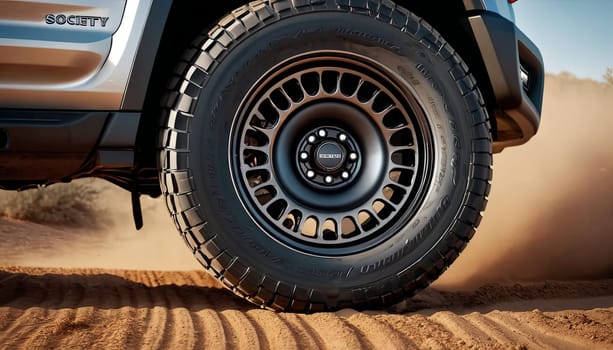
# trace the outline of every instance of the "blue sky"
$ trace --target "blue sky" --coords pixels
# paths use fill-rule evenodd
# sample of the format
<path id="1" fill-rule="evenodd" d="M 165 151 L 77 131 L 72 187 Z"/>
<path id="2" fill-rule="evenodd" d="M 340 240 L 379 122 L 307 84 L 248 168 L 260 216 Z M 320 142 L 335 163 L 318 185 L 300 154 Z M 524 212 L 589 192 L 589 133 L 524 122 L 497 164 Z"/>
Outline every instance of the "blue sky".
<path id="1" fill-rule="evenodd" d="M 543 55 L 547 72 L 558 73 L 564 71 L 570 72 L 579 77 L 591 78 L 597 80 L 601 80 L 607 66 L 613 67 L 613 0 L 520 0 L 514 4 L 517 26 L 530 37 L 540 49 Z"/>

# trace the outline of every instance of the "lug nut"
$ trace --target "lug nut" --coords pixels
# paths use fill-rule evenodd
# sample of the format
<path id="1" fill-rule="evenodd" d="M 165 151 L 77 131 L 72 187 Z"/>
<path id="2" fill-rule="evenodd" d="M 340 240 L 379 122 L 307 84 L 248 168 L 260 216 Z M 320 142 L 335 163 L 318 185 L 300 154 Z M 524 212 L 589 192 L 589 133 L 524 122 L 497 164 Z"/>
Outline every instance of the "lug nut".
<path id="1" fill-rule="evenodd" d="M 316 141 L 316 137 L 313 135 L 312 135 L 308 137 L 308 142 L 310 143 L 314 143 Z"/>
<path id="2" fill-rule="evenodd" d="M 325 180 L 326 183 L 331 184 L 333 181 L 333 177 L 331 176 L 326 176 L 324 180 Z"/>
<path id="3" fill-rule="evenodd" d="M 327 135 L 327 134 L 326 130 L 322 129 L 318 131 L 318 135 L 322 138 L 326 137 Z"/>
<path id="4" fill-rule="evenodd" d="M 339 133 L 338 139 L 342 142 L 346 142 L 347 140 L 347 135 L 343 133 L 341 133 L 340 135 Z"/>
<path id="5" fill-rule="evenodd" d="M 308 171 L 307 172 L 307 177 L 312 179 L 313 178 L 314 178 L 316 174 L 315 173 L 314 171 L 310 170 Z"/>
<path id="6" fill-rule="evenodd" d="M 309 156 L 310 155 L 306 152 L 302 152 L 300 155 L 300 159 L 303 161 L 304 161 L 308 160 Z"/>
<path id="7" fill-rule="evenodd" d="M 349 179 L 350 175 L 349 172 L 345 171 L 341 174 L 341 177 L 346 180 Z"/>
<path id="8" fill-rule="evenodd" d="M 353 152 L 351 154 L 350 152 L 349 158 L 351 161 L 355 161 L 359 158 L 358 157 L 357 153 Z"/>

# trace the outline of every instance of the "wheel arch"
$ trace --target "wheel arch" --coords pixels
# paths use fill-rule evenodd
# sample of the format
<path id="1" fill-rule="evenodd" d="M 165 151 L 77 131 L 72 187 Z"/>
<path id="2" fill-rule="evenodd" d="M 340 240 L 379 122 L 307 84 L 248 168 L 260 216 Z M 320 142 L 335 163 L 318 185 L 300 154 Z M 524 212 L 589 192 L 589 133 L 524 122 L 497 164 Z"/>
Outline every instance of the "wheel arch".
<path id="1" fill-rule="evenodd" d="M 176 69 L 185 51 L 194 39 L 210 26 L 214 25 L 223 16 L 246 2 L 242 0 L 229 0 L 220 2 L 214 7 L 207 2 L 195 0 L 172 1 L 161 37 L 153 39 L 159 40 L 157 52 L 146 90 L 142 111 L 142 115 L 137 138 L 137 161 L 141 167 L 150 168 L 157 168 L 157 140 L 160 115 L 164 97 L 169 83 L 175 74 Z"/>
<path id="2" fill-rule="evenodd" d="M 463 1 L 459 0 L 454 1 L 442 0 L 419 1 L 405 0 L 395 0 L 397 4 L 411 11 L 434 27 L 462 58 L 469 68 L 469 72 L 473 75 L 482 94 L 486 104 L 486 108 L 491 116 L 495 116 L 496 101 L 495 94 L 486 69 L 481 52 L 478 46 L 468 20 L 469 13 L 465 4 L 468 0 Z M 497 132 L 496 118 L 490 118 L 492 134 L 493 139 L 496 140 Z"/>

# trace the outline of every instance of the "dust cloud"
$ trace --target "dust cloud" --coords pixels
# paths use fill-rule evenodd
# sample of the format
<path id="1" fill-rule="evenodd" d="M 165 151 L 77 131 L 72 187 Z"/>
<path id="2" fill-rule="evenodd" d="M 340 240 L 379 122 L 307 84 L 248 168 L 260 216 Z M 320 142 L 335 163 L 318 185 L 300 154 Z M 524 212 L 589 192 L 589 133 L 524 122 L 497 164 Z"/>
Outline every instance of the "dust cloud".
<path id="1" fill-rule="evenodd" d="M 490 282 L 503 282 L 551 279 L 588 279 L 613 276 L 613 87 L 589 80 L 580 80 L 568 74 L 546 76 L 543 116 L 539 133 L 526 145 L 505 150 L 494 157 L 494 175 L 489 202 L 480 227 L 466 249 L 452 266 L 435 284 L 442 288 L 470 288 Z"/>
<path id="2" fill-rule="evenodd" d="M 7 219 L 0 220 L 0 265 L 60 268 L 92 268 L 172 271 L 173 270 L 200 270 L 201 266 L 196 261 L 178 233 L 162 198 L 141 197 L 143 211 L 144 227 L 140 231 L 136 231 L 132 215 L 130 193 L 106 181 L 97 179 L 86 179 L 87 183 L 99 193 L 96 216 L 96 225 L 91 227 L 69 227 L 49 226 Z"/>
<path id="3" fill-rule="evenodd" d="M 72 266 L 58 265 L 68 267 L 83 267 L 84 262 L 90 267 L 147 270 L 190 270 L 202 268 L 195 259 L 179 234 L 162 198 L 141 197 L 141 202 L 143 213 L 144 227 L 137 232 L 133 220 L 130 193 L 119 188 L 107 188 L 104 195 L 108 198 L 105 211 L 109 213 L 110 224 L 99 233 L 103 238 L 103 249 L 83 245 L 85 252 L 79 257 L 71 257 L 68 261 L 73 260 Z M 90 259 L 95 252 L 95 260 Z"/>

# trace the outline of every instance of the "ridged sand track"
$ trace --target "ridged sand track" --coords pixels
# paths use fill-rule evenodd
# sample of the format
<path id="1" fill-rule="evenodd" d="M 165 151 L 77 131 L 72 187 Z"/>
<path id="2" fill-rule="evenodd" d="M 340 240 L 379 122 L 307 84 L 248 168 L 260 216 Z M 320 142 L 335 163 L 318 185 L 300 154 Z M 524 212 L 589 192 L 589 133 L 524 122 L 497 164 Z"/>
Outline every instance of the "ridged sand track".
<path id="1" fill-rule="evenodd" d="M 0 267 L 0 349 L 249 349 L 426 349 L 485 348 L 550 349 L 613 349 L 613 280 L 554 282 L 510 285 L 490 285 L 471 292 L 442 292 L 429 289 L 389 310 L 358 311 L 349 309 L 326 313 L 308 314 L 277 313 L 257 308 L 226 291 L 204 272 L 174 272 L 48 269 Z"/>

